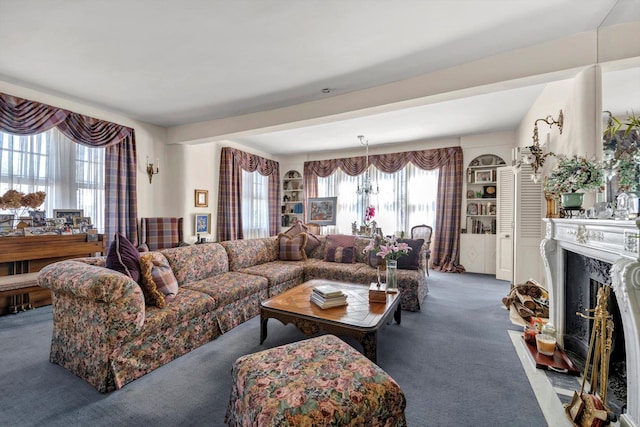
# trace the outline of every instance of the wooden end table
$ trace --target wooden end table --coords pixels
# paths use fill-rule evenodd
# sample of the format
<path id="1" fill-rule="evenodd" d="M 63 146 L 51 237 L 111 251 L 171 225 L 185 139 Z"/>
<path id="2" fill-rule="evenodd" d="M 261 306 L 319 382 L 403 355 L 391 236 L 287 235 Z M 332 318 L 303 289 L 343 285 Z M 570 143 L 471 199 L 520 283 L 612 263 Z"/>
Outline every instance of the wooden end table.
<path id="1" fill-rule="evenodd" d="M 386 303 L 370 303 L 368 296 L 369 286 L 317 279 L 309 281 L 262 302 L 260 309 L 261 324 L 260 345 L 267 338 L 267 322 L 269 318 L 277 319 L 284 324 L 293 324 L 307 336 L 313 336 L 322 331 L 338 335 L 345 335 L 354 337 L 362 345 L 364 355 L 375 363 L 377 359 L 377 332 L 392 314 L 397 324 L 401 324 L 400 293 L 388 293 Z M 348 305 L 326 309 L 322 309 L 309 300 L 314 286 L 329 284 L 343 291 L 347 296 Z"/>

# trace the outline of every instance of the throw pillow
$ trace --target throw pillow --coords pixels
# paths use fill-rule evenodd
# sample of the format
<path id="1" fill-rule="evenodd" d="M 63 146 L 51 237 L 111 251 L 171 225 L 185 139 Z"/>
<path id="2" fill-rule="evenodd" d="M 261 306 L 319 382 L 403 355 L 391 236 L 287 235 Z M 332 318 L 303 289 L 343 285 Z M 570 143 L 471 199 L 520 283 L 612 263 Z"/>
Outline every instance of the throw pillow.
<path id="1" fill-rule="evenodd" d="M 397 242 L 400 243 L 405 243 L 409 245 L 412 249 L 406 256 L 401 256 L 398 260 L 397 267 L 398 269 L 413 270 L 419 270 L 420 252 L 421 248 L 424 243 L 424 239 L 398 239 Z"/>
<path id="2" fill-rule="evenodd" d="M 328 262 L 347 263 L 355 263 L 355 247 L 344 247 L 338 246 L 336 247 L 329 247 L 326 249 L 325 256 L 324 260 Z"/>
<path id="3" fill-rule="evenodd" d="M 327 235 L 327 241 L 324 260 L 329 262 L 350 263 L 355 263 L 355 242 L 356 236 L 348 235 Z"/>
<path id="4" fill-rule="evenodd" d="M 293 237 L 287 234 L 282 233 L 278 235 L 279 245 L 279 260 L 297 261 L 306 259 L 306 254 L 304 248 L 308 238 L 308 234 L 303 232 Z"/>
<path id="5" fill-rule="evenodd" d="M 121 233 L 116 233 L 108 251 L 105 267 L 123 273 L 130 277 L 135 281 L 139 283 L 140 279 L 140 275 L 139 252 L 131 242 Z"/>
<path id="6" fill-rule="evenodd" d="M 307 242 L 304 248 L 306 254 L 309 254 L 315 249 L 321 245 L 320 239 L 314 234 L 309 232 L 308 227 L 299 221 L 283 233 L 293 237 L 301 233 L 305 233 L 308 235 Z"/>
<path id="7" fill-rule="evenodd" d="M 140 255 L 141 277 L 141 287 L 145 296 L 146 303 L 162 308 L 178 294 L 178 283 L 165 256 L 158 252 L 149 252 Z"/>

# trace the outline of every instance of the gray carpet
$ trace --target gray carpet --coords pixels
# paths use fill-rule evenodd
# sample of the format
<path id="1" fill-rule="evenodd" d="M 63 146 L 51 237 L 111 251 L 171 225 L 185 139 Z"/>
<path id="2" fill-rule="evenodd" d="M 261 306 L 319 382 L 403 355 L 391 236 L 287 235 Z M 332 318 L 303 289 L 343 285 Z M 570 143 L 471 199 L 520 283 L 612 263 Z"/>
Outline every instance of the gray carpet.
<path id="1" fill-rule="evenodd" d="M 402 312 L 402 325 L 387 324 L 378 336 L 378 364 L 400 384 L 407 398 L 406 416 L 409 426 L 547 426 L 507 333 L 507 329 L 514 329 L 500 301 L 508 292 L 509 284 L 483 275 L 430 273 L 430 292 L 420 313 Z M 48 356 L 52 324 L 51 306 L 0 318 L 0 425 L 20 426 L 222 426 L 231 385 L 230 368 L 234 360 L 241 355 L 306 338 L 291 325 L 285 326 L 273 319 L 269 321 L 268 337 L 263 346 L 259 345 L 259 320 L 255 318 L 213 341 L 112 393 L 100 394 L 91 386 L 59 366 L 49 363 Z"/>

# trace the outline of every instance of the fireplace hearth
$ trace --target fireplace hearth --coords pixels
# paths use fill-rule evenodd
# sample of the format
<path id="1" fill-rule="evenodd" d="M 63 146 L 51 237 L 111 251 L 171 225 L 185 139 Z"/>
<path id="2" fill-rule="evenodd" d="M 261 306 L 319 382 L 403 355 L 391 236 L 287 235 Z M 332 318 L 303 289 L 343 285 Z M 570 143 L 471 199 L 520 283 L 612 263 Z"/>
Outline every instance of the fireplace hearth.
<path id="1" fill-rule="evenodd" d="M 600 286 L 611 285 L 613 291 L 608 303 L 608 309 L 614 318 L 614 347 L 612 351 L 609 374 L 610 378 L 608 395 L 610 406 L 617 412 L 624 411 L 620 416 L 620 425 L 640 427 L 640 385 L 634 380 L 640 373 L 640 263 L 638 259 L 639 226 L 633 221 L 566 219 L 546 219 L 546 236 L 540 246 L 545 266 L 546 284 L 550 292 L 550 320 L 558 329 L 558 341 L 579 368 L 583 370 L 591 332 L 591 322 L 578 317 L 575 313 L 595 306 L 595 297 Z"/>

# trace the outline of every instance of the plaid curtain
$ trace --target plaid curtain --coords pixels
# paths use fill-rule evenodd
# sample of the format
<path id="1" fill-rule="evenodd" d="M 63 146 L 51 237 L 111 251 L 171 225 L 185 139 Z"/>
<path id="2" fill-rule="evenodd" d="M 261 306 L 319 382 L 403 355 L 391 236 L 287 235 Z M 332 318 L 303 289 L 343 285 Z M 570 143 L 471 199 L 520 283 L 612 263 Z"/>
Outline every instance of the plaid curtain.
<path id="1" fill-rule="evenodd" d="M 268 176 L 268 198 L 269 220 L 269 235 L 277 235 L 280 231 L 280 186 L 279 163 L 262 157 L 229 147 L 223 147 L 221 153 L 218 200 L 217 233 L 218 241 L 243 239 L 241 201 L 242 177 L 241 170 L 252 172 L 258 171 L 262 176 Z"/>
<path id="2" fill-rule="evenodd" d="M 20 135 L 28 135 L 41 133 L 55 127 L 71 140 L 89 146 L 106 148 L 105 185 L 105 236 L 108 245 L 115 232 L 122 232 L 137 246 L 137 204 L 136 181 L 136 153 L 134 129 L 75 113 L 66 110 L 2 93 L 0 93 L 0 129 L 5 132 Z"/>
<path id="3" fill-rule="evenodd" d="M 463 160 L 462 149 L 458 147 L 373 155 L 369 155 L 369 162 L 382 172 L 393 173 L 405 167 L 409 161 L 417 167 L 427 170 L 439 169 L 438 194 L 437 198 L 436 219 L 434 234 L 434 247 L 431 258 L 434 269 L 447 272 L 464 272 L 464 267 L 459 264 L 460 238 L 459 234 L 462 184 L 463 174 L 462 164 Z M 317 177 L 328 177 L 339 168 L 349 175 L 354 176 L 362 174 L 366 167 L 366 160 L 365 156 L 347 158 L 304 162 L 305 201 L 311 197 L 317 197 Z"/>

